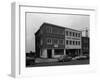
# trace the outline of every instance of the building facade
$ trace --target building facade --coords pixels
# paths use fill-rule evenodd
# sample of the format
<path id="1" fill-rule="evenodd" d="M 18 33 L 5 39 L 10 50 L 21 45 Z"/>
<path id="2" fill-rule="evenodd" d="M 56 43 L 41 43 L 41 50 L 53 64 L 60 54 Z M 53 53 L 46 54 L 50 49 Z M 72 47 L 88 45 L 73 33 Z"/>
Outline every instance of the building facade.
<path id="1" fill-rule="evenodd" d="M 82 37 L 82 54 L 85 55 L 89 55 L 89 37 Z"/>
<path id="2" fill-rule="evenodd" d="M 65 28 L 65 44 L 66 54 L 73 57 L 76 56 L 80 55 L 81 51 L 81 39 L 82 35 L 81 31 L 76 30 L 68 28 Z"/>
<path id="3" fill-rule="evenodd" d="M 57 58 L 61 56 L 62 55 L 69 55 L 71 56 L 80 55 L 81 49 L 81 36 L 82 36 L 81 32 L 73 29 L 67 28 L 52 24 L 47 23 L 43 23 L 40 28 L 35 34 L 35 42 L 36 40 L 35 45 L 37 57 L 48 58 Z"/>

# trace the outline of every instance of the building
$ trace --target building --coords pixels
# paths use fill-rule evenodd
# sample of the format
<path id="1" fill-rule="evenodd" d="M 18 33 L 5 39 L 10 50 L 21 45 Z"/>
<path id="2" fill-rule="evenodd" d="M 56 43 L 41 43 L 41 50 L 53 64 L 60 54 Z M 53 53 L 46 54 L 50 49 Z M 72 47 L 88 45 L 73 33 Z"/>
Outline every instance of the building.
<path id="1" fill-rule="evenodd" d="M 82 36 L 80 31 L 75 30 L 73 29 L 67 28 L 60 26 L 52 24 L 47 23 L 43 23 L 40 27 L 40 28 L 35 34 L 35 42 L 36 40 L 35 45 L 37 57 L 48 58 L 57 58 L 61 56 L 62 55 L 68 55 L 72 56 L 79 55 L 81 51 L 81 36 Z"/>
<path id="2" fill-rule="evenodd" d="M 82 54 L 85 55 L 89 55 L 89 37 L 82 37 Z"/>
<path id="3" fill-rule="evenodd" d="M 75 56 L 82 55 L 80 54 L 81 52 L 81 42 L 82 32 L 80 31 L 68 28 L 65 28 L 65 44 L 66 54 L 73 57 Z"/>

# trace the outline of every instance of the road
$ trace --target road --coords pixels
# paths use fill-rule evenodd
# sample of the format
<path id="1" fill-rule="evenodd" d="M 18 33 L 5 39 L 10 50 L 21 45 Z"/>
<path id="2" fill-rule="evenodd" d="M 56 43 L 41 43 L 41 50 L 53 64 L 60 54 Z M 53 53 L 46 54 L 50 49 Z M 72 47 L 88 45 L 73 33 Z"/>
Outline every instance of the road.
<path id="1" fill-rule="evenodd" d="M 35 67 L 48 66 L 56 66 L 60 65 L 58 66 L 63 65 L 84 65 L 82 64 L 86 65 L 84 64 L 89 64 L 89 60 L 73 60 L 75 61 L 63 62 L 53 62 L 49 63 L 51 62 L 47 63 L 40 63 L 27 66 L 28 67 Z"/>

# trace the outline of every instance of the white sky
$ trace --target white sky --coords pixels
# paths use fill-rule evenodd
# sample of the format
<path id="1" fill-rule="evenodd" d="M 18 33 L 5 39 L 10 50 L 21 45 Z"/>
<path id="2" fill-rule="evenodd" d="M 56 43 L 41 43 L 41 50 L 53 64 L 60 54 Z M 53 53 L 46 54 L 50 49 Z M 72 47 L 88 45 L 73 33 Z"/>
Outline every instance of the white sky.
<path id="1" fill-rule="evenodd" d="M 27 13 L 26 18 L 26 52 L 35 51 L 35 35 L 34 34 L 44 22 L 52 23 L 53 24 L 66 27 L 78 30 L 88 27 L 89 29 L 89 19 L 90 21 L 89 16 L 79 15 L 70 15 L 72 14 L 68 15 L 56 14 L 50 14 L 36 13 Z M 84 36 L 84 33 L 83 34 Z"/>

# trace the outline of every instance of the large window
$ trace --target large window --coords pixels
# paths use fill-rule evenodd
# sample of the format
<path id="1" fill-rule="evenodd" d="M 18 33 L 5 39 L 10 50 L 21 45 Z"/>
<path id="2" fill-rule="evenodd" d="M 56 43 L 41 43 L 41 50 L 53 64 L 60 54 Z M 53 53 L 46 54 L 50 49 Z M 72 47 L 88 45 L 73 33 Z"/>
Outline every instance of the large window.
<path id="1" fill-rule="evenodd" d="M 55 55 L 64 55 L 64 49 L 55 49 L 54 52 Z"/>

